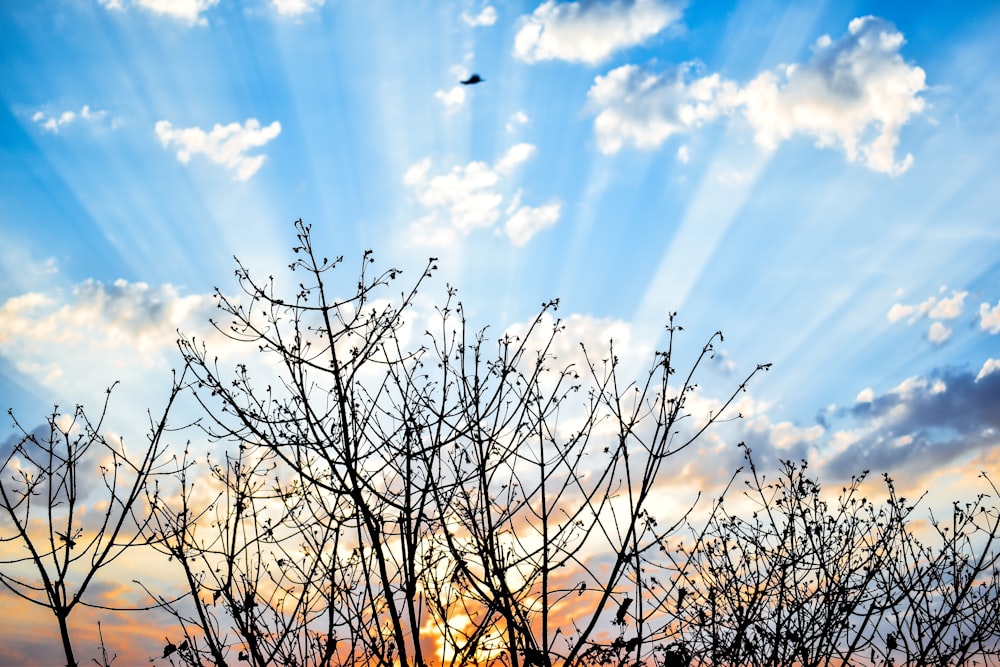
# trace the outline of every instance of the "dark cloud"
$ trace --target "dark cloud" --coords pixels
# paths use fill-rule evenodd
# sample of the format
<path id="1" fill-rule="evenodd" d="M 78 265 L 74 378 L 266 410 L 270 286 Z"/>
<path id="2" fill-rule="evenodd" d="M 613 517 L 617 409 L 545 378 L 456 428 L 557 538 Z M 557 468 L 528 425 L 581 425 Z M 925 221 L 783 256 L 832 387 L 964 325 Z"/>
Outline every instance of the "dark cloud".
<path id="1" fill-rule="evenodd" d="M 906 390 L 894 390 L 873 398 L 871 402 L 857 404 L 848 413 L 863 429 L 872 428 L 869 433 L 830 462 L 830 469 L 837 475 L 863 468 L 881 471 L 913 467 L 930 468 L 944 464 L 968 454 L 1000 443 L 1000 373 L 992 373 L 977 380 L 974 372 L 946 369 L 936 373 L 926 382 L 916 384 Z M 900 444 L 900 437 L 911 439 L 907 444 Z"/>

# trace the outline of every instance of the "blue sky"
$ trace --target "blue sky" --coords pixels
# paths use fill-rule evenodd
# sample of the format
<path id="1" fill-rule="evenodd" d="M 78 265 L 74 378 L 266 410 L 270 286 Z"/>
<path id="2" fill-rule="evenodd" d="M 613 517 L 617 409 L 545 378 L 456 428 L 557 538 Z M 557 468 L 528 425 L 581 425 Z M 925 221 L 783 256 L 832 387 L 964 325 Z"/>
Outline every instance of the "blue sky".
<path id="1" fill-rule="evenodd" d="M 904 470 L 928 483 L 936 471 L 999 467 L 1000 415 L 1000 89 L 1000 11 L 988 3 L 786 2 L 358 2 L 343 0 L 63 0 L 0 4 L 0 400 L 24 419 L 43 415 L 52 404 L 97 403 L 100 389 L 121 378 L 119 409 L 139 414 L 165 395 L 175 330 L 204 332 L 213 285 L 232 292 L 233 254 L 266 274 L 287 265 L 296 217 L 313 224 L 322 251 L 355 259 L 365 247 L 413 276 L 433 254 L 442 268 L 425 295 L 432 302 L 455 284 L 475 323 L 499 331 L 531 318 L 543 301 L 559 296 L 570 334 L 595 345 L 613 334 L 628 355 L 656 346 L 668 311 L 678 310 L 690 354 L 717 328 L 727 334 L 718 361 L 705 375 L 706 394 L 729 387 L 758 362 L 776 363 L 746 397 L 742 435 L 767 456 L 810 457 L 840 476 L 855 466 Z M 728 443 L 718 465 L 738 465 L 740 453 Z M 465 88 L 457 82 L 475 71 L 486 82 Z"/>

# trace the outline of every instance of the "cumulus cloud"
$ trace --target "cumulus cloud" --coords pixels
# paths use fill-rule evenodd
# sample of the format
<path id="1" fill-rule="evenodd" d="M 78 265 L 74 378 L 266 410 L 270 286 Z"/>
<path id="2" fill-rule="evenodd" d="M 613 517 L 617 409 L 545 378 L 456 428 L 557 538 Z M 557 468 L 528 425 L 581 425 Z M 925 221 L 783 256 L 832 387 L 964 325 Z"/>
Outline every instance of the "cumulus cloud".
<path id="1" fill-rule="evenodd" d="M 829 482 L 846 479 L 867 469 L 874 472 L 907 473 L 908 484 L 919 487 L 924 483 L 923 477 L 947 465 L 962 462 L 981 453 L 992 451 L 1000 444 L 1000 415 L 995 408 L 1000 397 L 1000 361 L 989 358 L 978 372 L 951 368 L 936 371 L 926 377 L 916 376 L 907 378 L 889 390 L 879 393 L 869 387 L 860 391 L 851 407 L 840 409 L 832 406 L 823 411 L 815 424 L 770 423 L 766 404 L 738 426 L 739 430 L 734 436 L 747 443 L 753 451 L 755 463 L 764 470 L 772 470 L 780 459 L 806 459 L 821 471 L 820 476 Z M 741 463 L 730 447 L 718 452 L 716 458 L 734 468 Z"/>
<path id="2" fill-rule="evenodd" d="M 521 17 L 518 31 L 515 37 L 514 54 L 517 58 L 530 62 L 555 59 L 594 65 L 610 57 L 614 52 L 641 44 L 681 18 L 684 3 L 659 0 L 633 0 L 558 2 L 548 0 L 535 9 L 532 14 Z"/>
<path id="3" fill-rule="evenodd" d="M 501 181 L 512 174 L 516 168 L 534 155 L 536 149 L 532 144 L 520 143 L 511 147 L 491 166 L 484 162 L 474 161 L 462 166 L 456 166 L 443 173 L 432 174 L 433 162 L 427 158 L 411 166 L 404 176 L 404 183 L 414 190 L 417 201 L 427 210 L 426 214 L 411 227 L 413 242 L 422 245 L 448 245 L 474 230 L 493 227 L 506 216 L 505 232 L 515 245 L 524 245 L 540 230 L 555 223 L 559 214 L 559 207 L 556 203 L 537 208 L 520 206 L 520 192 L 504 208 L 505 196 L 500 189 Z"/>
<path id="4" fill-rule="evenodd" d="M 188 163 L 193 155 L 202 154 L 212 161 L 229 169 L 237 180 L 248 180 L 260 169 L 266 159 L 265 155 L 248 156 L 246 152 L 265 145 L 281 133 L 281 125 L 277 120 L 265 127 L 261 127 L 258 119 L 250 118 L 242 125 L 234 122 L 227 125 L 216 124 L 209 133 L 198 127 L 182 128 L 174 128 L 170 122 L 165 120 L 158 121 L 155 126 L 155 131 L 164 149 L 176 148 L 177 159 L 184 164 Z"/>
<path id="5" fill-rule="evenodd" d="M 997 445 L 1000 432 L 1000 414 L 994 409 L 1000 399 L 1000 373 L 996 373 L 996 363 L 992 359 L 987 361 L 977 375 L 970 371 L 944 370 L 929 378 L 911 377 L 891 390 L 864 403 L 857 403 L 848 414 L 859 422 L 854 434 L 854 442 L 831 461 L 831 466 L 840 473 L 856 472 L 861 467 L 876 470 L 892 470 L 912 465 L 927 469 L 952 461 L 968 453 Z"/>
<path id="6" fill-rule="evenodd" d="M 896 322 L 905 318 L 908 318 L 908 324 L 912 324 L 930 312 L 936 302 L 936 298 L 932 296 L 920 304 L 910 305 L 906 305 L 898 303 L 892 305 L 887 314 L 887 319 L 891 322 Z"/>
<path id="7" fill-rule="evenodd" d="M 457 83 L 449 89 L 439 89 L 435 92 L 435 96 L 444 106 L 447 113 L 449 114 L 453 113 L 462 107 L 467 99 L 467 86 Z M 465 80 L 469 77 L 470 72 L 466 64 L 462 63 L 449 67 L 449 76 L 455 81 Z M 467 53 L 464 59 L 468 64 L 473 60 L 473 53 Z"/>
<path id="8" fill-rule="evenodd" d="M 908 304 L 896 303 L 891 306 L 886 316 L 889 321 L 894 323 L 905 319 L 908 326 L 926 317 L 933 321 L 928 330 L 928 340 L 935 344 L 941 344 L 948 340 L 953 332 L 951 328 L 945 325 L 941 320 L 953 320 L 961 316 L 964 306 L 964 300 L 969 295 L 967 291 L 952 290 L 951 296 L 932 296 L 917 304 Z M 940 287 L 939 294 L 944 295 L 947 287 Z"/>
<path id="9" fill-rule="evenodd" d="M 67 110 L 53 115 L 39 109 L 31 116 L 31 120 L 40 126 L 43 130 L 54 133 L 58 133 L 60 129 L 79 120 L 94 123 L 100 121 L 107 117 L 109 112 L 105 110 L 92 110 L 89 105 L 83 105 L 80 111 Z M 117 127 L 117 123 L 113 122 L 111 128 Z"/>
<path id="10" fill-rule="evenodd" d="M 41 384 L 82 396 L 99 389 L 88 384 L 94 380 L 102 385 L 131 374 L 140 374 L 151 368 L 166 366 L 175 349 L 178 329 L 204 337 L 215 335 L 207 320 L 217 312 L 211 295 L 183 295 L 172 285 L 151 286 L 145 283 L 119 280 L 111 284 L 89 281 L 77 285 L 69 292 L 29 292 L 8 300 L 0 306 L 0 354 L 12 361 L 18 370 Z M 101 372 L 107 373 L 105 377 L 91 380 Z"/>
<path id="11" fill-rule="evenodd" d="M 767 72 L 758 77 L 744 89 L 745 114 L 755 131 L 755 139 L 759 145 L 771 149 L 796 134 L 812 135 L 819 147 L 839 147 L 851 162 L 859 161 L 874 171 L 895 175 L 905 172 L 913 162 L 912 154 L 897 161 L 895 154 L 901 128 L 911 117 L 924 109 L 926 103 L 918 95 L 927 88 L 922 68 L 906 64 L 899 52 L 905 41 L 903 35 L 886 21 L 872 16 L 851 20 L 846 35 L 836 40 L 824 35 L 815 44 L 812 58 L 808 63 L 788 65 L 781 73 Z"/>
<path id="12" fill-rule="evenodd" d="M 928 339 L 935 344 L 941 344 L 948 340 L 952 333 L 952 329 L 945 325 L 939 321 L 935 321 L 931 325 L 928 331 Z"/>
<path id="13" fill-rule="evenodd" d="M 465 87 L 459 84 L 447 90 L 441 89 L 435 91 L 435 96 L 444 106 L 448 112 L 453 112 L 462 107 L 466 100 L 467 96 Z"/>
<path id="14" fill-rule="evenodd" d="M 965 298 L 969 293 L 966 291 L 953 291 L 951 297 L 945 298 L 940 298 L 929 311 L 928 316 L 933 319 L 942 319 L 949 320 L 954 319 L 960 316 L 962 312 Z"/>
<path id="15" fill-rule="evenodd" d="M 272 0 L 272 5 L 279 14 L 286 16 L 297 16 L 308 13 L 320 8 L 325 4 L 325 0 Z"/>
<path id="16" fill-rule="evenodd" d="M 127 4 L 140 7 L 155 14 L 166 16 L 186 22 L 192 25 L 207 25 L 207 20 L 201 15 L 220 2 L 217 0 L 130 0 L 98 0 L 101 5 L 110 10 L 123 10 Z"/>
<path id="17" fill-rule="evenodd" d="M 980 328 L 992 334 L 996 334 L 1000 333 L 1000 299 L 992 308 L 989 303 L 981 303 L 979 308 L 980 324 Z"/>
<path id="18" fill-rule="evenodd" d="M 176 338 L 176 329 L 196 316 L 206 322 L 215 305 L 211 297 L 201 295 L 181 296 L 176 288 L 168 284 L 154 287 L 142 282 L 131 283 L 120 279 L 111 284 L 90 280 L 76 286 L 65 303 L 51 294 L 29 293 L 10 299 L 0 307 L 0 344 L 5 346 L 24 339 L 43 344 L 74 345 L 100 332 L 99 343 L 116 348 L 125 343 L 142 350 L 171 345 Z"/>
<path id="19" fill-rule="evenodd" d="M 473 16 L 465 12 L 462 13 L 462 20 L 471 27 L 477 27 L 490 26 L 494 25 L 497 19 L 497 13 L 494 7 L 490 5 L 486 5 L 477 15 Z"/>
<path id="20" fill-rule="evenodd" d="M 599 149 L 605 153 L 616 153 L 626 144 L 642 149 L 654 149 L 671 136 L 688 132 L 731 111 L 739 101 L 739 91 L 734 83 L 722 80 L 718 74 L 691 77 L 697 68 L 694 63 L 687 63 L 666 72 L 655 73 L 631 64 L 619 67 L 602 76 L 597 76 L 588 94 L 589 105 L 599 111 L 593 125 Z"/>
<path id="21" fill-rule="evenodd" d="M 744 87 L 716 75 L 698 76 L 691 64 L 658 74 L 628 64 L 596 78 L 588 96 L 596 114 L 594 128 L 601 151 L 614 154 L 626 144 L 642 149 L 656 148 L 672 135 L 687 132 L 720 116 L 741 113 L 754 132 L 755 142 L 765 150 L 775 150 L 780 143 L 801 134 L 813 138 L 818 146 L 840 149 L 850 162 L 858 162 L 875 171 L 898 176 L 912 165 L 912 154 L 897 160 L 895 153 L 902 127 L 926 106 L 920 95 L 926 88 L 924 70 L 903 60 L 900 51 L 905 42 L 903 35 L 883 19 L 867 16 L 850 21 L 847 34 L 836 40 L 824 35 L 815 43 L 811 60 L 760 74 Z"/>

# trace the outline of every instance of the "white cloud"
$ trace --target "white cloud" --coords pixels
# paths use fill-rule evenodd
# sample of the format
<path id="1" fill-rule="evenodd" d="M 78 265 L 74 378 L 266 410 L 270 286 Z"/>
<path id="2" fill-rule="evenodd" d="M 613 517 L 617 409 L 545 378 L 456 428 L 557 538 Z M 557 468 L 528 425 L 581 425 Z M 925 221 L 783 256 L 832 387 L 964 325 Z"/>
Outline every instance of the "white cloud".
<path id="1" fill-rule="evenodd" d="M 559 218 L 562 207 L 558 204 L 551 204 L 535 208 L 524 206 L 515 210 L 505 224 L 505 232 L 515 246 L 520 247 L 525 245 L 539 231 L 555 224 Z"/>
<path id="2" fill-rule="evenodd" d="M 467 86 L 457 83 L 454 86 L 446 90 L 442 89 L 435 91 L 435 97 L 444 105 L 446 113 L 450 114 L 462 107 L 467 99 Z M 466 63 L 471 63 L 474 55 L 470 52 L 465 54 L 464 63 L 454 65 L 449 68 L 449 75 L 456 81 L 466 80 L 469 76 L 470 72 Z"/>
<path id="3" fill-rule="evenodd" d="M 76 286 L 68 294 L 58 290 L 47 293 L 30 292 L 10 299 L 0 306 L 0 354 L 14 361 L 18 370 L 46 386 L 80 400 L 119 378 L 141 383 L 142 374 L 153 368 L 166 369 L 173 363 L 178 329 L 225 344 L 225 339 L 209 326 L 209 318 L 218 313 L 211 295 L 181 295 L 176 288 L 168 284 L 157 287 L 119 280 L 109 285 L 89 280 Z"/>
<path id="4" fill-rule="evenodd" d="M 615 353 L 623 366 L 640 366 L 648 361 L 653 352 L 653 347 L 637 335 L 630 323 L 617 318 L 601 318 L 586 314 L 573 313 L 559 318 L 560 331 L 550 346 L 548 340 L 556 325 L 556 318 L 550 313 L 545 313 L 536 327 L 532 330 L 530 321 L 512 324 L 503 333 L 513 339 L 526 339 L 525 348 L 530 351 L 546 350 L 552 360 L 557 360 L 559 368 L 574 367 L 585 377 L 588 367 L 588 359 L 599 364 L 601 360 L 610 358 L 612 343 Z M 526 358 L 533 361 L 534 355 L 530 354 Z"/>
<path id="5" fill-rule="evenodd" d="M 678 148 L 676 155 L 676 159 L 683 164 L 687 164 L 690 160 L 690 150 L 688 145 L 684 144 Z"/>
<path id="6" fill-rule="evenodd" d="M 497 13 L 494 7 L 490 5 L 485 5 L 478 15 L 472 16 L 467 13 L 463 12 L 462 19 L 465 23 L 471 27 L 481 27 L 494 25 L 497 19 Z"/>
<path id="7" fill-rule="evenodd" d="M 500 176 L 486 163 L 475 161 L 463 166 L 453 167 L 449 172 L 428 178 L 430 163 L 429 159 L 410 167 L 404 178 L 404 182 L 417 190 L 417 200 L 426 208 L 447 213 L 450 224 L 460 232 L 467 233 L 476 228 L 492 226 L 499 218 L 503 196 L 494 190 Z"/>
<path id="8" fill-rule="evenodd" d="M 510 117 L 505 127 L 507 132 L 512 133 L 516 131 L 518 127 L 526 125 L 530 122 L 530 119 L 524 111 L 520 110 L 513 113 Z"/>
<path id="9" fill-rule="evenodd" d="M 921 68 L 905 63 L 899 52 L 905 41 L 902 34 L 882 19 L 868 16 L 851 20 L 847 35 L 835 40 L 825 35 L 816 42 L 812 59 L 807 63 L 787 66 L 782 73 L 767 72 L 754 79 L 744 90 L 745 115 L 755 130 L 755 141 L 764 148 L 774 149 L 779 142 L 801 133 L 812 136 L 819 147 L 839 147 L 851 162 L 859 161 L 874 171 L 895 175 L 905 172 L 912 163 L 912 154 L 897 161 L 895 155 L 901 129 L 913 115 L 922 111 L 926 103 L 917 95 L 926 89 L 925 74 Z"/>
<path id="10" fill-rule="evenodd" d="M 277 120 L 262 129 L 258 120 L 251 117 L 242 126 L 235 122 L 224 126 L 217 124 L 207 133 L 199 127 L 181 128 L 174 128 L 170 122 L 165 120 L 158 121 L 155 126 L 155 131 L 163 147 L 168 150 L 172 145 L 176 146 L 177 159 L 184 164 L 188 163 L 192 155 L 203 154 L 213 162 L 223 165 L 232 171 L 236 180 L 248 180 L 258 171 L 265 161 L 265 155 L 248 156 L 248 151 L 265 145 L 280 134 L 281 126 Z"/>
<path id="11" fill-rule="evenodd" d="M 935 297 L 930 297 L 920 304 L 914 305 L 906 305 L 898 303 L 894 304 L 887 313 L 887 319 L 891 322 L 895 322 L 905 318 L 909 318 L 907 323 L 912 324 L 925 315 L 930 311 L 936 301 Z"/>
<path id="12" fill-rule="evenodd" d="M 871 403 L 874 397 L 874 393 L 872 388 L 865 388 L 857 394 L 856 402 L 861 403 Z"/>
<path id="13" fill-rule="evenodd" d="M 41 110 L 36 111 L 31 117 L 32 121 L 39 125 L 45 130 L 54 133 L 58 133 L 60 129 L 79 120 L 87 121 L 92 123 L 100 121 L 108 116 L 108 110 L 92 110 L 89 105 L 83 105 L 79 112 L 67 110 L 52 116 Z M 113 122 L 112 127 L 117 127 Z"/>
<path id="14" fill-rule="evenodd" d="M 992 334 L 996 334 L 1000 333 L 1000 299 L 997 304 L 991 308 L 989 303 L 982 303 L 979 308 L 980 324 L 980 328 Z"/>
<path id="15" fill-rule="evenodd" d="M 1000 360 L 992 358 L 988 358 L 984 363 L 976 377 L 976 383 L 992 373 L 1000 371 Z"/>
<path id="16" fill-rule="evenodd" d="M 769 438 L 772 445 L 777 448 L 783 450 L 806 444 L 814 443 L 825 434 L 825 430 L 822 426 L 817 424 L 807 428 L 786 421 L 776 423 L 769 426 Z"/>
<path id="17" fill-rule="evenodd" d="M 220 1 L 218 0 L 131 0 L 131 6 L 138 6 L 151 12 L 187 22 L 192 25 L 207 25 L 207 20 L 201 15 Z M 123 10 L 126 4 L 125 0 L 99 0 L 100 4 L 110 10 Z"/>
<path id="18" fill-rule="evenodd" d="M 928 337 L 929 341 L 935 344 L 941 344 L 948 340 L 952 333 L 952 329 L 945 325 L 939 321 L 935 321 L 931 325 L 928 331 Z"/>
<path id="19" fill-rule="evenodd" d="M 597 112 L 594 126 L 600 150 L 611 154 L 627 144 L 642 149 L 656 148 L 672 135 L 687 132 L 718 117 L 741 111 L 753 130 L 756 144 L 769 151 L 798 134 L 813 137 L 818 146 L 841 149 L 849 161 L 862 163 L 870 169 L 892 175 L 902 174 L 912 163 L 912 154 L 897 161 L 895 153 L 902 127 L 926 106 L 919 94 L 926 89 L 924 70 L 906 63 L 899 52 L 906 40 L 891 24 L 871 16 L 851 20 L 847 34 L 836 41 L 825 35 L 816 42 L 811 60 L 762 73 L 742 88 L 716 74 L 691 79 L 691 64 L 658 75 L 629 64 L 597 77 L 588 95 Z"/>
<path id="20" fill-rule="evenodd" d="M 508 219 L 504 229 L 515 245 L 523 245 L 539 230 L 554 223 L 559 213 L 559 205 L 544 206 L 538 209 L 520 206 L 520 194 L 515 195 L 504 211 L 505 196 L 500 190 L 501 180 L 511 175 L 515 168 L 533 156 L 537 149 L 532 144 L 520 143 L 511 147 L 491 166 L 484 162 L 474 161 L 462 166 L 455 166 L 445 173 L 431 174 L 433 162 L 427 158 L 411 166 L 404 176 L 404 183 L 414 190 L 418 201 L 428 212 L 410 227 L 413 243 L 423 245 L 449 245 L 476 229 L 493 227 L 506 215 Z"/>
<path id="21" fill-rule="evenodd" d="M 948 339 L 953 330 L 939 321 L 957 319 L 962 314 L 965 298 L 969 295 L 967 291 L 952 290 L 950 297 L 941 297 L 931 296 L 919 304 L 907 305 L 895 302 L 886 315 L 890 323 L 905 319 L 910 326 L 924 317 L 935 320 L 928 331 L 928 340 L 939 345 Z M 942 286 L 939 293 L 944 294 L 948 289 Z"/>
<path id="22" fill-rule="evenodd" d="M 466 98 L 466 91 L 464 86 L 457 85 L 447 90 L 440 89 L 435 92 L 435 96 L 445 107 L 448 112 L 453 112 L 465 104 Z"/>
<path id="23" fill-rule="evenodd" d="M 501 174 L 507 174 L 529 159 L 538 151 L 534 145 L 522 142 L 511 147 L 501 158 L 496 164 L 495 169 Z"/>
<path id="24" fill-rule="evenodd" d="M 274 373 L 259 360 L 247 357 L 247 344 L 233 341 L 213 327 L 208 319 L 221 317 L 213 294 L 185 294 L 170 284 L 155 285 L 118 280 L 110 284 L 89 280 L 71 287 L 37 289 L 0 303 L 0 352 L 29 383 L 36 383 L 39 394 L 49 396 L 45 401 L 65 405 L 84 403 L 91 407 L 103 397 L 105 389 L 120 380 L 121 386 L 113 400 L 116 427 L 138 435 L 148 428 L 147 409 L 158 410 L 171 384 L 171 369 L 179 369 L 184 365 L 177 348 L 178 331 L 206 344 L 224 369 L 237 361 L 250 362 L 258 378 Z"/>
<path id="25" fill-rule="evenodd" d="M 602 76 L 598 75 L 588 93 L 589 103 L 599 111 L 593 125 L 599 149 L 605 153 L 616 153 L 626 144 L 642 149 L 656 148 L 672 135 L 685 133 L 732 110 L 738 101 L 738 89 L 734 83 L 721 80 L 718 74 L 690 79 L 689 74 L 695 70 L 694 63 L 687 63 L 664 73 L 649 72 L 631 64 L 619 67 Z"/>
<path id="26" fill-rule="evenodd" d="M 963 308 L 964 300 L 968 293 L 967 291 L 953 291 L 951 298 L 940 298 L 927 315 L 933 319 L 955 319 L 961 315 Z"/>
<path id="27" fill-rule="evenodd" d="M 514 56 L 529 62 L 554 59 L 595 64 L 606 59 L 616 51 L 640 44 L 681 18 L 683 3 L 647 0 L 601 2 L 587 1 L 558 3 L 553 0 L 547 0 L 530 15 L 523 16 L 519 21 L 520 27 L 515 37 Z"/>
<path id="28" fill-rule="evenodd" d="M 947 388 L 946 384 L 939 379 L 935 380 L 932 384 L 928 379 L 918 376 L 910 376 L 891 389 L 888 393 L 904 398 L 911 398 L 917 393 L 921 393 L 938 394 L 944 392 Z"/>
<path id="29" fill-rule="evenodd" d="M 326 0 L 272 0 L 272 5 L 279 14 L 287 16 L 297 16 L 311 12 L 323 6 Z"/>

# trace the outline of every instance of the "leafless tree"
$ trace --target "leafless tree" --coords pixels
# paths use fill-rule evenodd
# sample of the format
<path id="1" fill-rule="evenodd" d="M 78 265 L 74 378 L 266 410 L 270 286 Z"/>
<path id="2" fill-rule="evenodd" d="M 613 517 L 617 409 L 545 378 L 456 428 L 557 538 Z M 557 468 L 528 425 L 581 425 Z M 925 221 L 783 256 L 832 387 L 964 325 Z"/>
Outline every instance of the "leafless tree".
<path id="1" fill-rule="evenodd" d="M 147 451 L 137 460 L 102 433 L 107 404 L 95 424 L 79 408 L 69 417 L 51 414 L 44 432 L 27 432 L 4 462 L 1 500 L 13 532 L 3 538 L 23 544 L 26 554 L 4 563 L 0 581 L 17 594 L 51 610 L 58 621 L 68 664 L 76 666 L 67 619 L 97 573 L 136 549 L 156 549 L 175 570 L 179 590 L 159 590 L 153 582 L 140 583 L 173 620 L 158 661 L 172 665 L 342 667 L 614 667 L 711 665 L 998 664 L 1000 657 L 997 489 L 987 477 L 984 495 L 952 507 L 949 520 L 917 520 L 917 502 L 900 497 L 888 475 L 875 491 L 865 472 L 831 495 L 801 463 L 783 462 L 778 472 L 758 470 L 747 447 L 746 488 L 736 494 L 737 471 L 726 490 L 700 505 L 677 504 L 669 468 L 719 422 L 734 419 L 733 402 L 765 365 L 757 366 L 719 402 L 704 401 L 694 380 L 722 337 L 717 333 L 684 365 L 675 349 L 681 329 L 668 314 L 666 348 L 654 354 L 637 380 L 620 360 L 614 344 L 566 356 L 567 332 L 552 301 L 528 324 L 493 338 L 471 326 L 453 288 L 432 315 L 419 310 L 417 296 L 436 267 L 434 258 L 406 290 L 395 292 L 399 270 L 375 271 L 372 253 L 365 253 L 358 273 L 343 277 L 345 260 L 317 254 L 309 227 L 299 220 L 290 291 L 286 277 L 259 279 L 237 262 L 240 297 L 217 293 L 220 331 L 246 350 L 228 370 L 201 339 L 180 338 L 183 367 L 162 418 L 153 422 Z M 193 397 L 199 413 L 188 426 L 186 448 L 166 459 L 167 415 L 180 395 Z M 80 523 L 84 497 L 99 490 L 109 504 L 100 523 Z M 421 338 L 411 328 L 429 321 Z"/>
<path id="2" fill-rule="evenodd" d="M 649 658 L 666 635 L 648 623 L 662 603 L 644 575 L 684 516 L 666 522 L 658 502 L 665 463 L 719 421 L 746 381 L 714 412 L 686 422 L 696 372 L 722 334 L 714 335 L 685 373 L 677 373 L 674 346 L 678 328 L 670 317 L 668 348 L 655 354 L 639 383 L 623 378 L 614 347 L 596 359 L 588 349 L 580 366 L 566 365 L 551 352 L 565 328 L 553 315 L 558 303 L 546 304 L 525 332 L 491 341 L 484 331 L 471 331 L 453 289 L 437 312 L 435 330 L 419 345 L 408 344 L 400 334 L 424 280 L 436 268 L 434 259 L 410 288 L 390 299 L 397 269 L 371 274 L 374 259 L 366 252 L 357 280 L 336 281 L 343 258 L 330 261 L 314 251 L 309 227 L 299 221 L 294 273 L 300 276 L 297 289 L 284 295 L 273 277 L 262 283 L 239 265 L 243 301 L 217 294 L 224 318 L 217 327 L 258 354 L 229 373 L 219 368 L 210 350 L 196 340 L 181 340 L 181 349 L 205 413 L 201 425 L 208 437 L 234 452 L 218 463 L 208 462 L 218 491 L 193 507 L 195 484 L 182 477 L 174 505 L 160 501 L 155 534 L 183 570 L 192 599 L 172 607 L 184 631 L 183 644 L 168 643 L 168 658 L 224 665 L 231 654 L 254 665 L 415 665 L 438 664 L 575 665 L 592 661 L 598 637 L 628 625 L 635 634 L 622 644 L 638 660 Z"/>
<path id="3" fill-rule="evenodd" d="M 120 557 L 145 540 L 140 536 L 150 516 L 144 503 L 147 488 L 156 476 L 164 472 L 167 424 L 166 420 L 179 388 L 176 383 L 161 418 L 152 419 L 149 440 L 137 451 L 127 451 L 124 440 L 107 435 L 105 422 L 111 388 L 96 419 L 91 419 L 81 405 L 66 414 L 54 409 L 41 428 L 29 430 L 13 419 L 21 437 L 4 458 L 0 476 L 1 541 L 14 544 L 13 555 L 0 559 L 0 582 L 20 599 L 50 610 L 56 620 L 67 666 L 74 667 L 78 664 L 71 635 L 70 616 L 78 606 L 109 609 L 88 599 L 88 590 L 102 572 L 106 575 Z"/>

